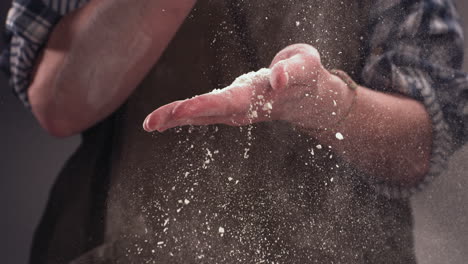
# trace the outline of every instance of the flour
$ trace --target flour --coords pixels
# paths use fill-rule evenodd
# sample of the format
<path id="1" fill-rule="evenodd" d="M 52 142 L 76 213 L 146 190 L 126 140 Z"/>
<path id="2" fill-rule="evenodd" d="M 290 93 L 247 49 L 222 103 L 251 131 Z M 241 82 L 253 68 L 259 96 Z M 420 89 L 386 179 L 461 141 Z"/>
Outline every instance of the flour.
<path id="1" fill-rule="evenodd" d="M 222 236 L 223 236 L 225 232 L 225 229 L 223 227 L 219 227 L 218 231 L 221 237 Z"/>
<path id="2" fill-rule="evenodd" d="M 253 85 L 260 82 L 269 81 L 271 70 L 266 68 L 263 68 L 255 72 L 253 71 L 242 75 L 236 78 L 232 84 L 222 89 L 215 89 L 210 92 L 210 94 L 218 94 L 237 87 L 245 87 Z"/>
<path id="3" fill-rule="evenodd" d="M 262 110 L 268 111 L 272 112 L 270 111 L 274 108 L 273 107 L 271 102 L 266 102 L 263 107 Z"/>
<path id="4" fill-rule="evenodd" d="M 344 138 L 344 136 L 339 132 L 337 132 L 336 135 L 335 135 L 338 140 L 343 140 Z"/>
<path id="5" fill-rule="evenodd" d="M 254 86 L 258 85 L 259 86 L 270 85 L 270 80 L 271 70 L 267 68 L 262 68 L 262 69 L 244 74 L 238 77 L 234 80 L 232 84 L 222 89 L 216 89 L 212 90 L 209 94 L 221 94 L 233 89 L 239 88 L 252 89 L 252 92 L 250 100 L 250 105 L 247 111 L 247 117 L 250 123 L 254 123 L 260 116 L 261 114 L 265 114 L 266 116 L 270 116 L 273 109 L 273 102 L 266 100 L 264 94 L 256 94 L 257 90 Z M 253 128 L 250 124 L 247 128 L 247 136 L 248 138 L 247 145 L 244 149 L 243 157 L 247 160 L 250 156 L 249 154 L 251 145 L 252 137 L 252 130 Z M 213 161 L 211 153 L 208 152 L 207 158 L 202 168 L 206 168 L 210 161 Z M 240 129 L 242 130 L 242 126 Z"/>

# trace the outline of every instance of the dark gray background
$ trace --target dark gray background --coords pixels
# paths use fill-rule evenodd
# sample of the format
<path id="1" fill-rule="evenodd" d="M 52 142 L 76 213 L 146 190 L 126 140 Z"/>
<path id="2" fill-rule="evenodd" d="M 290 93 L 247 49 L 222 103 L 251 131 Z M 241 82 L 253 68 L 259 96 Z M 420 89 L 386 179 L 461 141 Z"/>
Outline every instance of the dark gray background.
<path id="1" fill-rule="evenodd" d="M 1 210 L 0 219 L 0 262 L 7 264 L 25 264 L 28 258 L 29 249 L 33 232 L 43 211 L 51 184 L 64 162 L 76 148 L 79 143 L 79 137 L 57 140 L 44 133 L 30 114 L 11 93 L 4 76 L 0 75 L 0 206 Z M 450 170 L 438 179 L 424 191 L 413 198 L 415 221 L 416 253 L 421 264 L 434 264 L 438 263 L 461 264 L 467 263 L 468 258 L 468 148 L 466 145 L 451 161 Z M 7 8 L 10 4 L 10 0 L 1 0 L 0 5 L 0 20 L 4 21 Z M 464 0 L 457 0 L 459 11 L 463 19 L 464 14 L 468 14 L 468 2 Z M 466 24 L 465 35 L 468 35 L 468 22 Z M 468 43 L 465 48 L 465 53 L 468 54 Z M 0 43 L 1 49 L 4 43 Z"/>

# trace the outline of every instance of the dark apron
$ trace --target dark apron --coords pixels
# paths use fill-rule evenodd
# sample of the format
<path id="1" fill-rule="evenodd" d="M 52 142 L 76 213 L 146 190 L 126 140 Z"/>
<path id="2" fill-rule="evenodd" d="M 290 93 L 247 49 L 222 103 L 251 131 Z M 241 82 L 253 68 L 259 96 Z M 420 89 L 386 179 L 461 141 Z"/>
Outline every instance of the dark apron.
<path id="1" fill-rule="evenodd" d="M 358 173 L 338 158 L 328 146 L 317 147 L 318 142 L 283 122 L 268 122 L 240 128 L 221 125 L 176 128 L 163 133 L 145 133 L 141 125 L 146 115 L 161 105 L 227 86 L 242 73 L 268 66 L 276 53 L 289 44 L 308 43 L 318 48 L 325 67 L 344 69 L 357 81 L 363 64 L 369 4 L 365 1 L 227 1 L 205 0 L 198 3 L 155 67 L 120 111 L 85 137 L 82 148 L 70 162 L 55 186 L 46 216 L 39 231 L 33 256 L 51 263 L 63 263 L 75 259 L 72 263 L 414 263 L 411 214 L 407 200 L 389 200 L 375 194 Z"/>

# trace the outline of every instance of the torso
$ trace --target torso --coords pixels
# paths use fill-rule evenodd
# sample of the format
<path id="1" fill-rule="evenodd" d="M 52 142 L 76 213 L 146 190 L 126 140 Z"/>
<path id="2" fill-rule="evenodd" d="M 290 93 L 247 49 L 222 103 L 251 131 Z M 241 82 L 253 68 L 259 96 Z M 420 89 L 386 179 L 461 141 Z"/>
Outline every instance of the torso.
<path id="1" fill-rule="evenodd" d="M 407 201 L 391 201 L 377 195 L 364 183 L 352 168 L 338 159 L 328 146 L 317 147 L 319 143 L 284 123 L 270 122 L 242 128 L 225 126 L 187 127 L 149 134 L 142 130 L 141 125 L 146 115 L 161 105 L 223 87 L 245 72 L 268 66 L 276 53 L 288 45 L 296 43 L 308 43 L 318 48 L 325 67 L 342 69 L 358 80 L 363 63 L 364 43 L 368 37 L 366 25 L 369 1 L 223 1 L 207 0 L 199 2 L 155 67 L 129 100 L 116 124 L 117 135 L 115 139 L 111 160 L 110 185 L 105 222 L 105 250 L 87 254 L 110 259 L 112 263 L 412 263 L 411 219 Z"/>

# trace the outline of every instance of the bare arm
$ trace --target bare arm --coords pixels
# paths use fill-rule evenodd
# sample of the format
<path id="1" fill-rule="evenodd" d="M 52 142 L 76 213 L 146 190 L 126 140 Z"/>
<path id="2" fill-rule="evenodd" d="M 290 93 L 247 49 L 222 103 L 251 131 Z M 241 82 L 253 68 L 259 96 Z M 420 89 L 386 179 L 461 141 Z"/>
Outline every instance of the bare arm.
<path id="1" fill-rule="evenodd" d="M 423 105 L 415 100 L 401 96 L 374 91 L 364 87 L 359 87 L 356 103 L 352 103 L 354 94 L 341 79 L 329 73 L 321 64 L 319 54 L 313 47 L 302 44 L 289 46 L 280 52 L 272 62 L 270 74 L 265 78 L 259 78 L 250 84 L 235 86 L 217 93 L 210 93 L 182 101 L 178 101 L 159 108 L 149 115 L 145 121 L 144 128 L 148 131 L 157 130 L 162 131 L 172 127 L 190 124 L 201 125 L 220 123 L 231 125 L 246 125 L 251 123 L 274 120 L 283 120 L 306 131 L 327 146 L 331 146 L 337 154 L 358 168 L 381 179 L 411 187 L 422 179 L 428 170 L 432 138 L 430 119 Z M 335 137 L 338 131 L 345 137 L 343 141 Z M 257 106 L 256 110 L 253 116 L 251 108 Z M 262 107 L 269 103 L 272 107 Z M 346 117 L 349 108 L 351 112 Z M 338 122 L 345 117 L 343 122 Z"/>
<path id="2" fill-rule="evenodd" d="M 343 94 L 347 94 L 345 106 L 351 107 L 349 114 L 339 126 L 330 125 L 331 129 L 327 132 L 322 130 L 310 130 L 308 131 L 326 145 L 332 146 L 336 153 L 359 169 L 380 180 L 403 186 L 415 186 L 428 173 L 432 139 L 432 130 L 431 121 L 425 107 L 419 102 L 413 99 L 394 94 L 378 92 L 362 86 L 358 88 L 356 96 L 341 80 L 332 90 L 339 90 Z M 348 103 L 354 95 L 356 99 L 354 104 Z M 337 139 L 337 133 L 343 134 L 343 140 Z"/>
<path id="3" fill-rule="evenodd" d="M 56 136 L 68 136 L 83 131 L 111 113 L 128 97 L 152 66 L 158 59 L 186 17 L 196 1 L 192 0 L 175 1 L 171 0 L 140 0 L 136 1 L 126 0 L 93 0 L 82 8 L 64 17 L 54 30 L 37 65 L 33 79 L 28 91 L 29 98 L 34 115 L 48 132 Z"/>

